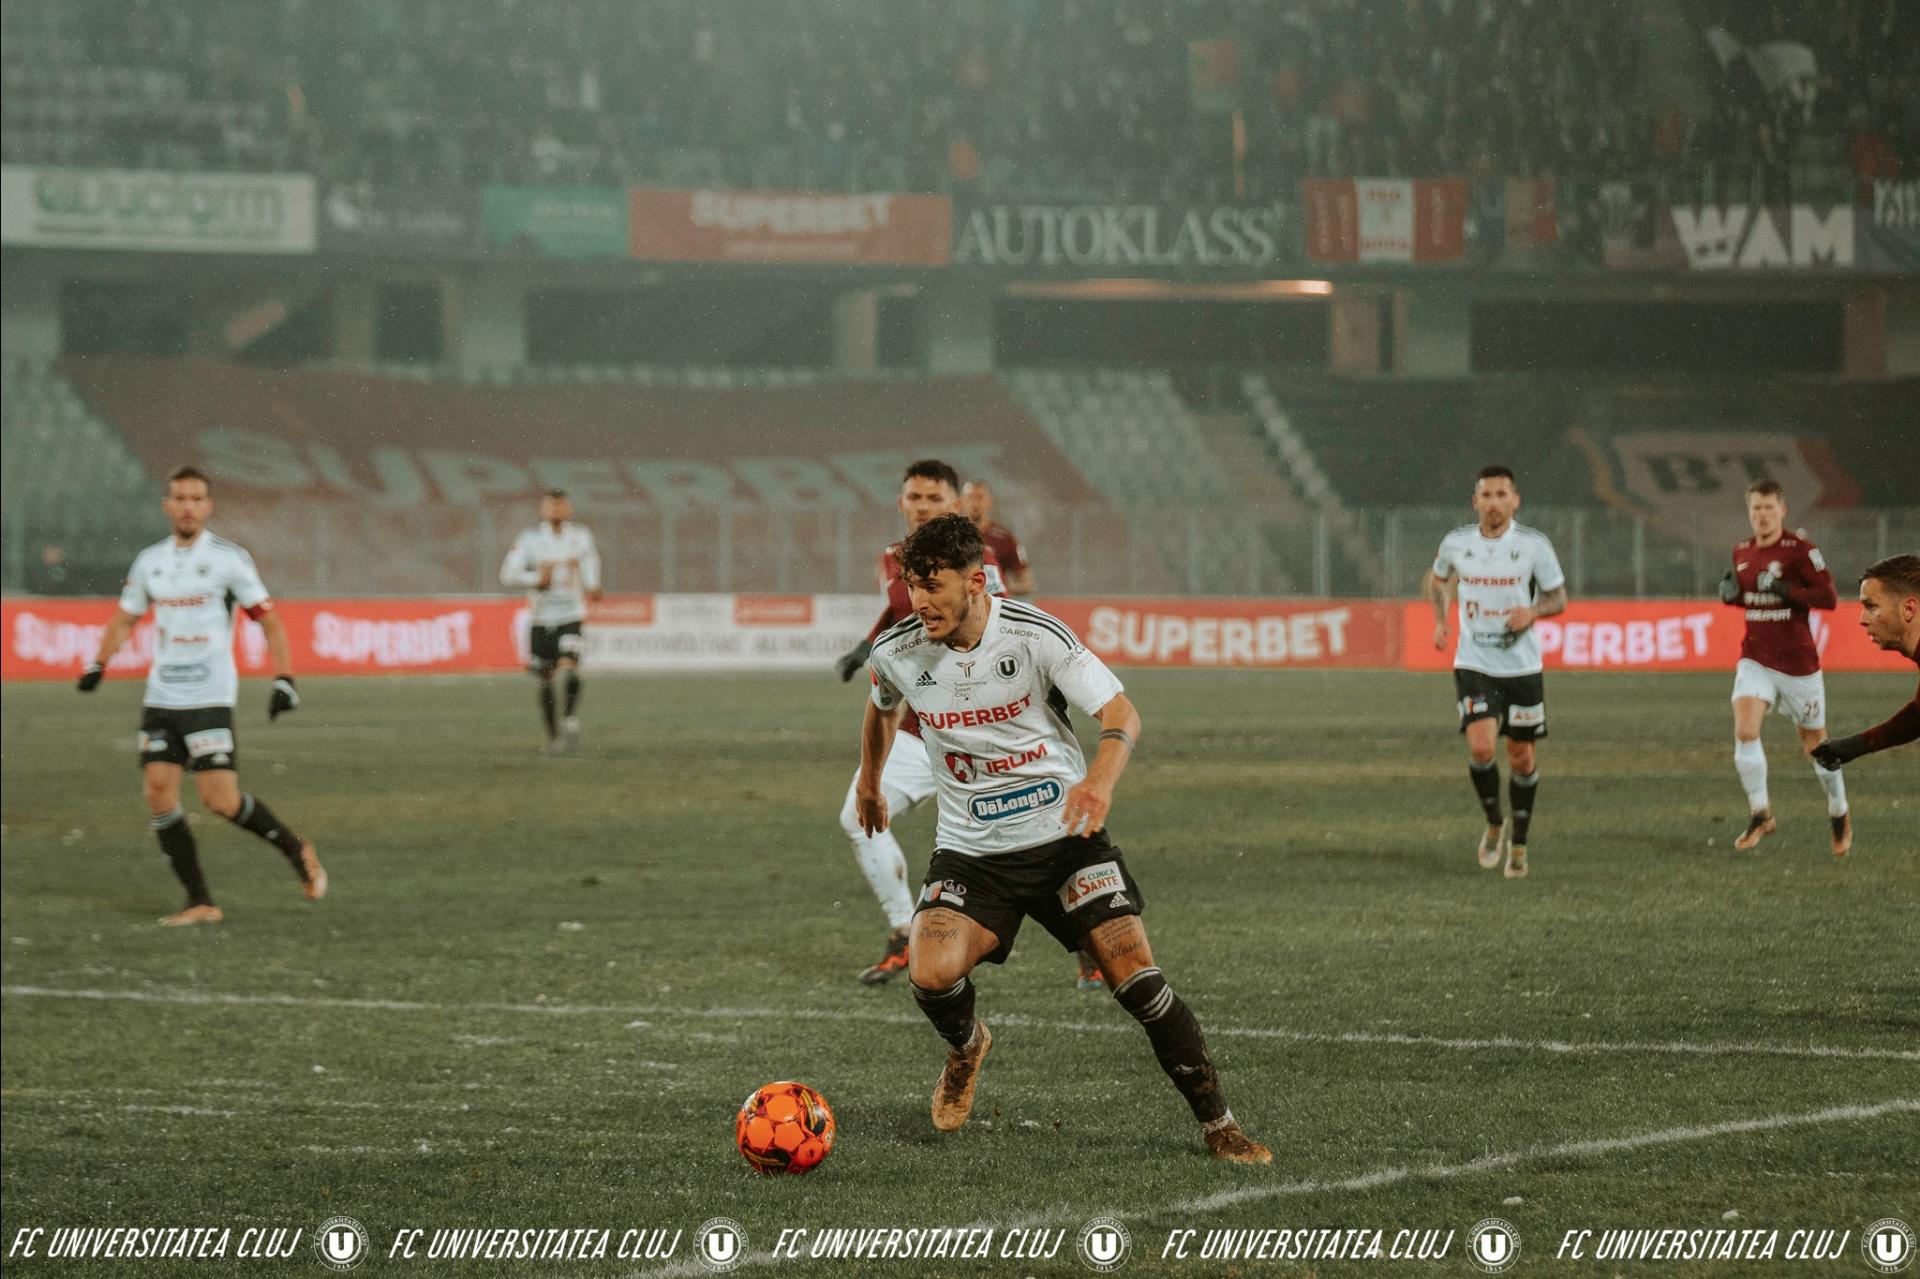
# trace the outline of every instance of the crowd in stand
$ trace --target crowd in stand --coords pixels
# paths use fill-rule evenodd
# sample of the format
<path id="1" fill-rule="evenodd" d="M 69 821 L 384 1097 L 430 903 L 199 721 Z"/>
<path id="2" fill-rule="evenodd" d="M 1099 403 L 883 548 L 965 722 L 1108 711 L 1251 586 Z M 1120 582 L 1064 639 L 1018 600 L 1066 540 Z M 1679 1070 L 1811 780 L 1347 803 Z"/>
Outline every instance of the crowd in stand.
<path id="1" fill-rule="evenodd" d="M 1710 109 L 1690 115 L 1651 107 L 1641 60 L 1640 5 L 1566 0 L 757 0 L 723 5 L 701 0 L 13 0 L 3 8 L 6 161 L 184 169 L 304 170 L 342 181 L 640 184 L 929 190 L 980 188 L 1042 195 L 1217 196 L 1275 194 L 1307 175 L 1637 177 L 1709 155 L 1782 162 L 1790 122 L 1726 84 L 1712 83 Z M 1737 5 L 1747 41 L 1789 31 L 1820 56 L 1820 111 L 1833 113 L 1858 164 L 1913 171 L 1920 112 L 1911 0 L 1781 0 Z M 1229 53 L 1196 83 L 1194 42 L 1223 42 Z M 1684 25 L 1698 31 L 1713 15 L 1689 10 Z"/>

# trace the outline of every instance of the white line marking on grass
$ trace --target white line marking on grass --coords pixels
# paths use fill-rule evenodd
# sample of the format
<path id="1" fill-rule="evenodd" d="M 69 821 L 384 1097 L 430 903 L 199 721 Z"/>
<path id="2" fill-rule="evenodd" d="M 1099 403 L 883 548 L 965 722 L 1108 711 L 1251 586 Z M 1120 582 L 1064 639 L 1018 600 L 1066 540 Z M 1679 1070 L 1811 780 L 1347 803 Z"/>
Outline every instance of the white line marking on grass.
<path id="1" fill-rule="evenodd" d="M 1441 1164 L 1418 1168 L 1387 1168 L 1341 1180 L 1292 1182 L 1277 1186 L 1242 1188 L 1186 1201 L 1142 1214 L 1149 1217 L 1208 1211 L 1265 1199 L 1369 1189 L 1410 1181 L 1446 1180 L 1543 1160 L 1589 1157 L 1793 1127 L 1871 1120 L 1898 1113 L 1920 1113 L 1920 1099 L 1901 1098 L 1873 1104 L 1840 1106 L 1794 1114 L 1779 1114 L 1705 1125 L 1677 1127 L 1622 1137 L 1587 1139 L 1480 1157 L 1460 1164 Z"/>
<path id="2" fill-rule="evenodd" d="M 11 985 L 0 988 L 4 996 L 200 1006 L 264 1006 L 448 1014 L 504 1013 L 561 1016 L 671 1017 L 704 1020 L 776 1019 L 920 1026 L 925 1018 L 915 1013 L 787 1008 L 600 1005 L 535 1002 L 436 1003 L 427 1001 L 173 990 L 116 991 Z M 1920 1062 L 1920 1051 L 1769 1042 L 1611 1041 L 1569 1041 L 1510 1037 L 1468 1038 L 1372 1032 L 1315 1032 L 1278 1028 L 1207 1025 L 1208 1038 L 1364 1046 L 1393 1046 L 1463 1051 L 1512 1051 L 1572 1055 L 1619 1055 L 1744 1056 Z M 1003 1013 L 992 1024 L 1063 1032 L 1137 1034 L 1131 1020 L 1088 1021 L 1045 1018 Z"/>
<path id="3" fill-rule="evenodd" d="M 1485 1156 L 1457 1164 L 1436 1164 L 1418 1168 L 1390 1167 L 1336 1180 L 1303 1180 L 1265 1186 L 1253 1186 L 1150 1208 L 1117 1212 L 1127 1222 L 1202 1213 L 1265 1200 L 1369 1190 L 1405 1182 L 1445 1181 L 1539 1161 L 1595 1157 L 1735 1135 L 1833 1123 L 1866 1121 L 1898 1113 L 1920 1113 L 1920 1099 L 1901 1098 L 1874 1104 L 1836 1106 L 1816 1111 L 1672 1128 L 1619 1137 L 1578 1140 Z M 1083 1221 L 1095 1212 L 1064 1204 L 1052 1206 L 1046 1214 L 1007 1223 L 978 1222 L 971 1224 L 1009 1230 Z M 629 1273 L 638 1279 L 673 1279 L 710 1273 L 696 1262 L 677 1262 Z M 748 1254 L 741 1266 L 770 1265 L 776 1259 L 770 1251 Z"/>

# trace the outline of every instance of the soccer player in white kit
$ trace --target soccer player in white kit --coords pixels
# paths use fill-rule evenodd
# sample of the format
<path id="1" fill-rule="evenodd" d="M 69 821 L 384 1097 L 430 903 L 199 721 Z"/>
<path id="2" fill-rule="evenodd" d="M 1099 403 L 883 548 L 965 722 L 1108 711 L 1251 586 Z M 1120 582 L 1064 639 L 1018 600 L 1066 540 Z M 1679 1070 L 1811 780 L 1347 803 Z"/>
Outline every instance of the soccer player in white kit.
<path id="1" fill-rule="evenodd" d="M 1115 785 L 1140 735 L 1140 719 L 1114 674 L 1059 621 L 1034 607 L 990 593 L 979 530 L 957 512 L 929 521 L 906 539 L 899 556 L 915 612 L 875 640 L 869 662 L 873 687 L 862 730 L 862 764 L 856 786 L 859 817 L 866 831 L 884 831 L 891 815 L 881 776 L 904 707 L 917 713 L 937 788 L 937 843 L 913 918 L 909 970 L 914 998 L 951 1050 L 932 1100 L 932 1123 L 943 1132 L 965 1124 L 992 1035 L 974 1013 L 973 967 L 1006 960 L 1024 918 L 1034 919 L 1069 951 L 1088 950 L 1100 964 L 1115 998 L 1144 1028 L 1162 1068 L 1187 1101 L 1215 1158 L 1241 1163 L 1270 1163 L 1271 1151 L 1247 1137 L 1228 1108 L 1198 1021 L 1155 966 L 1141 918 L 1143 893 L 1104 829 Z M 1089 769 L 1068 720 L 1069 703 L 1100 720 L 1100 749 Z"/>
<path id="2" fill-rule="evenodd" d="M 581 730 L 577 712 L 581 691 L 579 670 L 587 603 L 601 600 L 601 560 L 591 531 L 572 522 L 572 507 L 566 491 L 555 488 L 542 495 L 539 524 L 521 531 L 507 554 L 499 574 L 503 585 L 527 588 L 531 618 L 529 670 L 539 679 L 539 702 L 546 732 L 546 751 L 550 754 L 575 751 Z M 555 672 L 564 672 L 564 708 L 556 709 Z"/>
<path id="3" fill-rule="evenodd" d="M 139 552 L 128 574 L 115 615 L 76 687 L 85 694 L 100 686 L 106 666 L 150 607 L 156 616 L 155 651 L 145 693 L 139 740 L 145 799 L 162 849 L 187 892 L 187 906 L 159 922 L 172 927 L 220 922 L 224 914 L 212 899 L 180 801 L 181 774 L 191 770 L 203 806 L 278 848 L 295 871 L 307 901 L 323 898 L 329 882 L 312 843 L 294 833 L 257 798 L 239 790 L 233 710 L 237 693 L 237 673 L 233 657 L 233 609 L 238 606 L 263 627 L 275 676 L 269 708 L 270 721 L 298 707 L 286 631 L 248 552 L 205 527 L 213 508 L 207 476 L 185 466 L 169 475 L 163 507 L 172 528 L 171 537 Z"/>
<path id="4" fill-rule="evenodd" d="M 1549 539 L 1512 518 L 1521 503 L 1513 474 L 1506 466 L 1488 466 L 1477 475 L 1471 504 L 1479 520 L 1449 532 L 1442 540 L 1427 585 L 1436 616 L 1433 644 L 1443 651 L 1448 641 L 1450 596 L 1458 592 L 1459 633 L 1453 661 L 1461 727 L 1468 744 L 1470 777 L 1488 823 L 1477 850 L 1478 865 L 1487 870 L 1503 865 L 1506 879 L 1524 878 L 1528 873 L 1527 842 L 1539 784 L 1535 743 L 1547 734 L 1542 660 L 1533 622 L 1563 612 L 1568 602 L 1564 574 Z M 1495 747 L 1499 736 L 1507 736 L 1511 827 L 1502 818 Z"/>

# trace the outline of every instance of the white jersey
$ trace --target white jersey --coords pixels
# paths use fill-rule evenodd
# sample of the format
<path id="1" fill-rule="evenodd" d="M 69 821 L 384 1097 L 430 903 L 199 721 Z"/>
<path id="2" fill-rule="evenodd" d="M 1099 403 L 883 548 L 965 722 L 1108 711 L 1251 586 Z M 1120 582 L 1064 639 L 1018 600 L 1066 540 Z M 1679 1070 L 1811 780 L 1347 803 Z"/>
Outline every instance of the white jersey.
<path id="1" fill-rule="evenodd" d="M 1062 622 L 1022 602 L 989 596 L 989 616 L 980 643 L 963 653 L 929 639 L 917 614 L 901 622 L 876 639 L 870 659 L 873 704 L 886 711 L 906 702 L 917 714 L 938 794 L 937 847 L 966 855 L 1000 854 L 1038 846 L 1065 836 L 1063 813 L 1067 791 L 1085 777 L 1085 758 L 1066 718 L 1068 702 L 1093 716 L 1124 689 L 1119 680 Z"/>
<path id="2" fill-rule="evenodd" d="M 1432 570 L 1437 578 L 1458 577 L 1458 637 L 1453 666 L 1493 676 L 1515 676 L 1541 673 L 1542 661 L 1535 629 L 1530 627 L 1516 637 L 1505 626 L 1510 613 L 1533 604 L 1540 593 L 1563 587 L 1566 579 L 1550 541 L 1538 531 L 1514 522 L 1497 538 L 1485 538 L 1476 524 L 1459 527 L 1443 537 Z"/>
<path id="3" fill-rule="evenodd" d="M 236 605 L 257 617 L 271 607 L 269 596 L 248 551 L 204 528 L 191 544 L 180 546 L 171 537 L 138 553 L 119 597 L 119 609 L 137 618 L 153 608 L 156 622 L 155 648 L 144 705 L 172 709 L 233 707 L 237 694 L 237 673 L 233 653 L 233 611 Z"/>
<path id="4" fill-rule="evenodd" d="M 584 527 L 568 521 L 557 530 L 546 521 L 521 531 L 501 566 L 502 585 L 528 588 L 532 625 L 549 627 L 585 620 L 586 610 L 584 591 L 601 588 L 601 562 L 592 534 Z M 548 588 L 542 591 L 538 585 L 543 568 L 553 568 Z"/>

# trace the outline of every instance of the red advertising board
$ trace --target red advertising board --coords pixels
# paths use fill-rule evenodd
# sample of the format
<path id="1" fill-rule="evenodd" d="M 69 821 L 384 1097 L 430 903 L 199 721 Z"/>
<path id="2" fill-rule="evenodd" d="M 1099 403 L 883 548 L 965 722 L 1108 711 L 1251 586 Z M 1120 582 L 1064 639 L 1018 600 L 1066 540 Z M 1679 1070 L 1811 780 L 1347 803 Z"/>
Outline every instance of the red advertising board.
<path id="1" fill-rule="evenodd" d="M 1392 669 L 1439 672 L 1452 668 L 1452 644 L 1434 649 L 1429 606 L 1377 600 L 1081 598 L 1042 601 L 1109 664 L 1123 668 Z M 828 669 L 832 659 L 866 632 L 875 602 L 868 596 L 640 595 L 613 597 L 591 608 L 588 661 L 601 670 Z M 495 672 L 518 669 L 525 660 L 527 608 L 519 598 L 420 597 L 281 601 L 278 611 L 287 624 L 297 673 L 308 674 Z M 1709 601 L 1578 601 L 1563 614 L 1537 623 L 1546 667 L 1556 670 L 1732 671 L 1744 631 L 1741 612 Z M 114 600 L 12 597 L 0 602 L 0 679 L 17 681 L 73 679 L 92 657 L 115 608 Z M 1908 663 L 1869 644 L 1858 626 L 1858 604 L 1843 603 L 1839 610 L 1814 616 L 1825 670 L 1911 672 Z M 112 665 L 113 678 L 143 677 L 152 658 L 152 621 L 147 619 Z M 236 660 L 245 675 L 269 674 L 264 634 L 244 618 L 236 639 Z"/>
<path id="2" fill-rule="evenodd" d="M 1391 667 L 1399 650 L 1400 605 L 1388 601 L 1172 598 L 1127 600 L 1069 599 L 1043 601 L 1042 607 L 1067 623 L 1090 649 L 1110 664 L 1128 667 Z"/>
<path id="3" fill-rule="evenodd" d="M 1683 600 L 1574 601 L 1563 614 L 1535 623 L 1546 669 L 1670 671 L 1699 670 L 1730 671 L 1739 658 L 1744 631 L 1744 613 L 1713 601 Z M 1901 669 L 1902 661 L 1872 645 L 1858 625 L 1859 605 L 1845 600 L 1837 610 L 1812 615 L 1823 668 L 1832 671 L 1891 671 Z M 1443 650 L 1432 646 L 1433 616 L 1428 604 L 1408 604 L 1404 626 L 1405 643 L 1400 664 L 1408 670 L 1446 670 L 1452 667 L 1453 633 Z"/>
<path id="4" fill-rule="evenodd" d="M 951 204 L 946 197 L 875 193 L 845 194 L 634 189 L 629 192 L 629 252 L 635 258 L 644 260 L 947 265 L 950 250 Z"/>

